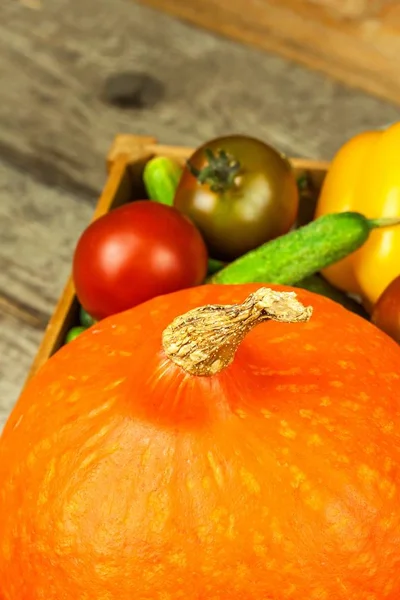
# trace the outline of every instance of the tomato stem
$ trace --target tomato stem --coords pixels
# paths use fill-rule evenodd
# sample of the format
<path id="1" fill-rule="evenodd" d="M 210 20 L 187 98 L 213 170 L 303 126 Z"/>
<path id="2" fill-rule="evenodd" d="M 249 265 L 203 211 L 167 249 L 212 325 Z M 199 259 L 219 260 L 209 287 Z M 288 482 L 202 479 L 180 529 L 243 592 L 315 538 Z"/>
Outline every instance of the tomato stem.
<path id="1" fill-rule="evenodd" d="M 214 153 L 211 149 L 205 149 L 205 154 L 207 159 L 207 163 L 202 169 L 198 169 L 187 160 L 187 167 L 191 174 L 202 184 L 208 185 L 213 192 L 222 192 L 227 190 L 235 185 L 235 180 L 241 170 L 241 163 L 223 149 L 218 150 Z"/>
<path id="2" fill-rule="evenodd" d="M 199 376 L 211 376 L 217 374 L 232 363 L 237 350 L 244 338 L 254 327 L 262 322 L 270 320 L 279 321 L 285 323 L 307 322 L 312 316 L 312 307 L 306 307 L 296 299 L 296 292 L 280 292 L 263 287 L 248 296 L 241 304 L 227 305 L 207 305 L 196 308 L 174 319 L 163 332 L 162 339 L 164 351 L 170 360 L 190 375 Z"/>

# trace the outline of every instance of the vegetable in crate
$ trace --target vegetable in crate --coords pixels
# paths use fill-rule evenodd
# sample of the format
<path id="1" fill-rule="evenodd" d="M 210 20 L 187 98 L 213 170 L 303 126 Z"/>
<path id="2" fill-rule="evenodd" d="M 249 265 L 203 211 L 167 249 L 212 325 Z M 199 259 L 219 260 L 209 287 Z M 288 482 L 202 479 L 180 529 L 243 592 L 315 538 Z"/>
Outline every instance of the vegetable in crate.
<path id="1" fill-rule="evenodd" d="M 183 171 L 182 167 L 173 159 L 167 157 L 160 156 L 150 159 L 146 164 L 143 173 L 143 180 L 148 197 L 152 200 L 168 205 L 172 206 L 174 201 L 174 197 Z"/>
<path id="2" fill-rule="evenodd" d="M 178 163 L 173 159 L 167 157 L 159 156 L 147 162 L 144 169 L 143 178 L 145 186 L 149 199 L 168 205 L 173 205 L 175 195 L 182 173 L 182 169 Z M 225 263 L 210 257 L 208 261 L 207 275 L 211 275 L 221 269 Z"/>
<path id="3" fill-rule="evenodd" d="M 96 600 L 203 599 L 256 600 L 359 600 L 369 598 L 396 600 L 400 599 L 400 347 L 377 328 L 326 298 L 301 290 L 297 301 L 288 288 L 259 289 L 255 286 L 210 286 L 189 289 L 158 298 L 100 322 L 57 352 L 31 380 L 13 410 L 0 439 L 0 585 L 2 600 Z"/>
<path id="4" fill-rule="evenodd" d="M 173 203 L 179 210 L 188 215 L 200 230 L 206 242 L 211 257 L 225 261 L 229 261 L 290 230 L 297 216 L 299 197 L 296 179 L 289 161 L 272 147 L 256 139 L 240 135 L 234 135 L 215 139 L 198 148 L 190 158 L 181 178 Z"/>
<path id="5" fill-rule="evenodd" d="M 87 328 L 95 324 L 96 320 L 81 306 L 79 310 L 79 319 L 80 323 L 83 327 Z"/>
<path id="6" fill-rule="evenodd" d="M 360 303 L 355 300 L 333 286 L 328 282 L 318 273 L 318 274 L 308 276 L 300 281 L 296 282 L 295 287 L 308 290 L 317 294 L 323 295 L 340 304 L 345 308 L 365 318 L 368 318 L 368 314 Z"/>
<path id="7" fill-rule="evenodd" d="M 364 244 L 374 229 L 396 225 L 400 224 L 400 219 L 366 219 L 361 213 L 345 212 L 323 216 L 308 224 L 292 231 L 287 234 L 267 243 L 237 259 L 209 278 L 209 282 L 225 284 L 259 282 L 293 285 L 299 281 L 315 273 L 346 256 Z"/>
<path id="8" fill-rule="evenodd" d="M 392 281 L 380 296 L 373 308 L 371 316 L 371 321 L 378 327 L 400 344 L 400 276 Z"/>
<path id="9" fill-rule="evenodd" d="M 200 234 L 194 225 L 174 208 L 146 200 L 133 202 L 122 206 L 101 217 L 89 225 L 78 241 L 73 260 L 73 277 L 78 299 L 87 312 L 97 320 L 132 307 L 153 297 L 203 283 L 207 270 L 207 249 Z"/>
<path id="10" fill-rule="evenodd" d="M 72 341 L 87 329 L 96 323 L 95 319 L 84 310 L 82 306 L 79 306 L 79 325 L 71 327 L 67 333 L 65 337 L 65 343 L 68 343 Z"/>
<path id="11" fill-rule="evenodd" d="M 400 138 L 400 122 L 383 131 L 368 131 L 354 137 L 341 148 L 334 158 L 325 179 L 317 205 L 315 216 L 345 211 L 359 211 L 371 218 L 400 217 L 400 177 L 399 160 Z M 323 273 L 327 280 L 337 287 L 345 291 L 362 296 L 368 309 L 372 306 L 390 282 L 400 274 L 400 229 L 395 227 L 375 232 L 361 249 L 335 264 L 325 269 Z"/>
<path id="12" fill-rule="evenodd" d="M 65 343 L 68 343 L 74 340 L 85 331 L 87 330 L 87 327 L 83 326 L 74 326 L 68 331 L 65 337 Z"/>

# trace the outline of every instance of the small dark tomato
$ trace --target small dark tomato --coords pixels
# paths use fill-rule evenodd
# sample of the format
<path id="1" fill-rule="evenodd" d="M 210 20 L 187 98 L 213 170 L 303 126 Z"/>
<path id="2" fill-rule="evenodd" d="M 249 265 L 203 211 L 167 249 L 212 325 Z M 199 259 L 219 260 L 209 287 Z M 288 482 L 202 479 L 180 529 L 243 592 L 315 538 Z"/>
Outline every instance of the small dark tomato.
<path id="1" fill-rule="evenodd" d="M 290 162 L 274 148 L 257 139 L 240 135 L 233 135 L 215 139 L 198 148 L 187 162 L 174 198 L 174 206 L 189 217 L 200 230 L 207 245 L 211 257 L 225 261 L 230 261 L 270 240 L 288 232 L 295 222 L 299 205 L 299 195 L 296 178 Z"/>
<path id="2" fill-rule="evenodd" d="M 397 276 L 387 287 L 378 299 L 373 308 L 371 316 L 371 320 L 376 326 L 387 334 L 400 344 L 400 276 Z"/>

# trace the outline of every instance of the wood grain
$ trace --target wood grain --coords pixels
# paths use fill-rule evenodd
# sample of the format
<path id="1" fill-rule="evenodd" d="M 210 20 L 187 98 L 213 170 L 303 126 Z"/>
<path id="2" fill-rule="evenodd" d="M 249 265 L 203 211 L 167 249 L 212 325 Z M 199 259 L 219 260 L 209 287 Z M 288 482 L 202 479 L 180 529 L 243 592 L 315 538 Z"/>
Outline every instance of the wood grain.
<path id="1" fill-rule="evenodd" d="M 367 16 L 375 16 L 379 15 L 383 8 L 392 4 L 392 0 L 306 0 L 307 2 L 327 8 L 332 14 L 341 18 L 351 18 L 356 19 L 364 18 Z"/>
<path id="2" fill-rule="evenodd" d="M 195 145 L 212 136 L 237 130 L 262 137 L 292 155 L 328 159 L 346 138 L 368 126 L 381 125 L 396 119 L 398 115 L 394 107 L 345 89 L 320 75 L 301 68 L 278 57 L 243 46 L 187 25 L 158 12 L 126 0 L 113 0 L 111 11 L 109 0 L 54 0 L 42 3 L 42 10 L 33 10 L 14 0 L 2 0 L 0 8 L 0 73 L 2 84 L 0 92 L 0 158 L 29 172 L 46 185 L 60 186 L 74 194 L 94 199 L 99 193 L 104 181 L 103 160 L 116 133 L 123 132 L 157 136 L 163 143 Z M 145 73 L 162 84 L 164 93 L 154 105 L 124 110 L 104 103 L 103 90 L 109 76 L 129 71 Z M 197 6 L 195 0 L 186 6 Z"/>
<path id="3" fill-rule="evenodd" d="M 0 218 L 1 234 L 0 257 L 0 293 L 16 303 L 28 307 L 43 320 L 47 320 L 53 310 L 55 301 L 59 295 L 69 273 L 72 251 L 81 232 L 92 216 L 94 206 L 61 190 L 55 190 L 32 181 L 27 184 L 25 176 L 8 168 L 0 163 Z M 13 196 L 6 193 L 11 181 L 13 188 Z"/>
<path id="4" fill-rule="evenodd" d="M 277 54 L 333 77 L 350 86 L 358 88 L 400 105 L 400 81 L 398 77 L 398 58 L 400 50 L 400 28 L 396 29 L 400 7 L 398 2 L 383 3 L 379 15 L 364 19 L 344 20 L 339 18 L 326 7 L 301 0 L 215 0 L 142 0 L 143 4 L 153 7 L 197 25 L 231 38 Z"/>
<path id="5" fill-rule="evenodd" d="M 95 204 L 106 180 L 106 156 L 115 135 L 120 132 L 158 137 L 162 143 L 192 146 L 217 135 L 239 131 L 258 136 L 291 155 L 328 159 L 349 136 L 368 127 L 379 126 L 397 119 L 397 110 L 389 104 L 347 88 L 276 56 L 250 48 L 193 27 L 151 9 L 126 0 L 108 0 L 69 0 L 33 1 L 3 0 L 0 4 L 0 227 L 0 401 L 4 411 L 9 411 L 18 395 L 44 330 L 69 275 L 73 248 L 80 233 L 91 219 Z M 146 74 L 159 83 L 162 95 L 124 111 L 104 101 L 104 88 L 109 76 L 131 71 Z M 150 96 L 143 89 L 143 101 Z"/>

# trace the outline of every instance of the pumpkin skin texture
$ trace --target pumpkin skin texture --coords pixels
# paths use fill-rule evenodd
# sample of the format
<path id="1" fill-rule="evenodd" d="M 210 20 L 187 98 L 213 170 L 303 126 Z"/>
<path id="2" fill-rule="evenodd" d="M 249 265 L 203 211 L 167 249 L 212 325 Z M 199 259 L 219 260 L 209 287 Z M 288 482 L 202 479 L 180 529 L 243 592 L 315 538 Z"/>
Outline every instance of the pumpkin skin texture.
<path id="1" fill-rule="evenodd" d="M 291 324 L 269 322 L 258 325 L 242 341 L 232 364 L 213 377 L 191 377 L 167 358 L 160 344 L 162 332 L 175 317 L 199 305 L 241 303 L 258 285 L 226 286 L 209 285 L 162 296 L 100 322 L 57 352 L 29 383 L 10 416 L 0 440 L 0 595 L 3 600 L 394 600 L 400 599 L 400 347 L 373 325 L 326 298 L 296 289 L 300 302 L 314 306 L 310 322 Z M 282 285 L 270 288 L 287 291 Z"/>

